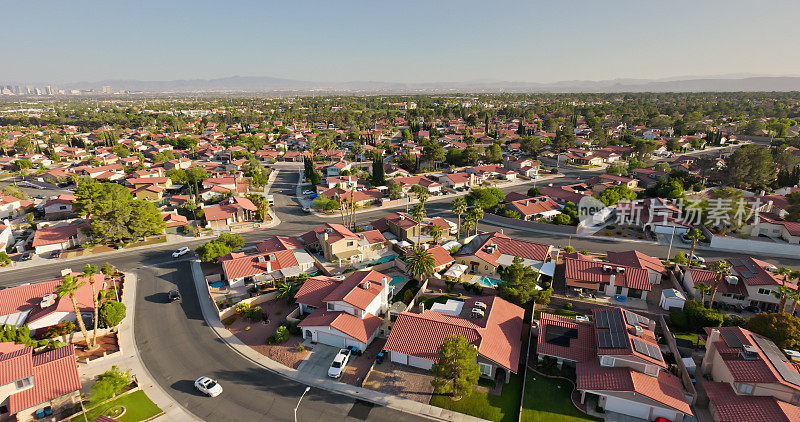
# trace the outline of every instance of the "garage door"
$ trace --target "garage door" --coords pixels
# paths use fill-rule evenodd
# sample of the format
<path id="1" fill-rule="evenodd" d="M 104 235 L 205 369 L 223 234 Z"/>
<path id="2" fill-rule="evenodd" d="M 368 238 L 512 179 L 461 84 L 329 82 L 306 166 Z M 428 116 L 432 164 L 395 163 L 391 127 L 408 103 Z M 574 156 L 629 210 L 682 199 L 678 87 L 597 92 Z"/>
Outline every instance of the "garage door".
<path id="1" fill-rule="evenodd" d="M 408 356 L 404 354 L 396 352 L 391 352 L 391 361 L 394 362 L 404 364 L 408 364 L 407 360 Z"/>
<path id="2" fill-rule="evenodd" d="M 424 359 L 408 355 L 408 365 L 423 369 L 429 370 L 432 366 L 434 362 L 428 359 Z"/>
<path id="3" fill-rule="evenodd" d="M 348 346 L 354 346 L 360 350 L 365 350 L 365 348 L 364 344 L 359 341 L 355 340 L 351 338 L 346 338 L 345 341 L 345 345 Z"/>
<path id="4" fill-rule="evenodd" d="M 327 333 L 321 332 L 317 332 L 317 342 L 339 348 L 345 347 L 345 338 L 337 336 Z"/>

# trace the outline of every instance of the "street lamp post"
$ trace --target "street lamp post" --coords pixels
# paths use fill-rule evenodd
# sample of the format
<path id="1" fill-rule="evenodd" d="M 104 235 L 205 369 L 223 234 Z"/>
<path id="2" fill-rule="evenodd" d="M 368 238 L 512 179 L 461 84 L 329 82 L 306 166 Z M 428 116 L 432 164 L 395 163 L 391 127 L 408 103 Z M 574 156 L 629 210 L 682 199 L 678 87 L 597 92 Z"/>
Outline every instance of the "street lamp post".
<path id="1" fill-rule="evenodd" d="M 673 244 L 673 240 L 676 232 L 676 226 L 673 226 L 673 230 L 672 234 L 670 238 L 670 242 L 668 251 L 667 260 L 670 260 L 671 258 L 671 252 Z"/>
<path id="2" fill-rule="evenodd" d="M 300 403 L 305 395 L 307 393 L 310 391 L 310 387 L 307 386 L 304 391 L 300 397 L 294 410 L 294 421 L 297 422 L 297 413 Z"/>

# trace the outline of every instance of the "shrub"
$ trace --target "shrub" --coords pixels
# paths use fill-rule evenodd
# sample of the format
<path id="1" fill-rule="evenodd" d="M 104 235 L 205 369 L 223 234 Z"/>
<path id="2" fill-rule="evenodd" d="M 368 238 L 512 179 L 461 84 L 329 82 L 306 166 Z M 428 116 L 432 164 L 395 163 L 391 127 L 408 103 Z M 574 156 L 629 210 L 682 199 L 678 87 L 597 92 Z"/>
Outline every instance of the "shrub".
<path id="1" fill-rule="evenodd" d="M 678 328 L 684 330 L 688 328 L 688 322 L 686 314 L 682 309 L 678 311 L 674 311 L 670 313 L 670 320 L 673 325 Z"/>
<path id="2" fill-rule="evenodd" d="M 403 302 L 406 303 L 410 303 L 414 296 L 414 294 L 412 290 L 406 290 L 403 296 Z"/>
<path id="3" fill-rule="evenodd" d="M 261 307 L 255 306 L 257 307 L 251 307 L 247 312 L 246 317 L 252 322 L 257 322 L 262 320 L 263 318 L 263 312 Z"/>
<path id="4" fill-rule="evenodd" d="M 234 315 L 227 318 L 223 321 L 223 323 L 225 326 L 229 326 L 233 324 L 237 319 L 237 315 Z"/>
<path id="5" fill-rule="evenodd" d="M 111 370 L 102 373 L 97 376 L 95 384 L 91 388 L 91 399 L 93 403 L 99 403 L 113 397 L 122 390 L 122 389 L 130 384 L 130 375 L 128 372 L 122 371 L 116 366 L 112 366 Z"/>
<path id="6" fill-rule="evenodd" d="M 287 341 L 288 340 L 289 332 L 287 327 L 282 325 L 283 326 L 278 327 L 274 336 L 274 339 L 276 343 L 283 343 Z"/>
<path id="7" fill-rule="evenodd" d="M 572 310 L 574 306 L 572 302 L 568 302 L 564 304 L 564 309 L 568 310 Z"/>
<path id="8" fill-rule="evenodd" d="M 741 316 L 733 315 L 723 314 L 723 326 L 734 326 L 743 327 L 747 324 L 747 319 Z"/>
<path id="9" fill-rule="evenodd" d="M 75 324 L 71 321 L 66 321 L 66 322 L 56 325 L 50 327 L 47 331 L 45 335 L 46 338 L 53 338 L 58 337 L 62 335 L 69 334 L 75 331 Z"/>
<path id="10" fill-rule="evenodd" d="M 246 316 L 251 308 L 251 304 L 247 302 L 240 302 L 236 304 L 235 309 L 235 314 L 239 316 Z"/>
<path id="11" fill-rule="evenodd" d="M 570 246 L 567 246 L 563 248 L 566 253 L 573 253 L 575 251 L 574 247 Z"/>
<path id="12" fill-rule="evenodd" d="M 103 303 L 98 310 L 98 327 L 104 328 L 115 327 L 126 317 L 126 304 L 116 301 L 110 300 Z"/>
<path id="13" fill-rule="evenodd" d="M 296 351 L 301 353 L 305 351 L 306 350 L 305 348 L 306 347 L 302 345 L 302 344 L 297 347 Z"/>

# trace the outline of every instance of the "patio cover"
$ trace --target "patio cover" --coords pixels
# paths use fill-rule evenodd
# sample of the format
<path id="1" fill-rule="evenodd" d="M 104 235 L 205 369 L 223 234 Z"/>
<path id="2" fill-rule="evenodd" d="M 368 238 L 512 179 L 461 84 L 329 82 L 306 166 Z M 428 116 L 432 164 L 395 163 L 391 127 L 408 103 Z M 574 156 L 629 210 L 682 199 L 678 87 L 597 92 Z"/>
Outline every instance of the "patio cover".
<path id="1" fill-rule="evenodd" d="M 464 273 L 468 268 L 468 266 L 463 264 L 453 263 L 444 274 L 444 276 L 452 278 L 457 278 L 464 274 Z"/>

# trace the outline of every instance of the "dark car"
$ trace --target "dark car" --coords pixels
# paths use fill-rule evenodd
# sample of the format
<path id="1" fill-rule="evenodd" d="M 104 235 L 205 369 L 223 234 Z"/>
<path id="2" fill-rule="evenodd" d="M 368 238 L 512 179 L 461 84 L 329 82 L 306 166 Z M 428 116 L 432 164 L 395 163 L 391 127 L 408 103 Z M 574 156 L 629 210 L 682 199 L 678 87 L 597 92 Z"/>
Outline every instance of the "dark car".
<path id="1" fill-rule="evenodd" d="M 29 251 L 30 252 L 24 252 L 20 257 L 20 261 L 27 261 L 31 259 L 33 254 Z"/>
<path id="2" fill-rule="evenodd" d="M 182 299 L 178 290 L 171 290 L 169 293 L 169 301 L 172 302 L 180 301 Z"/>
<path id="3" fill-rule="evenodd" d="M 55 250 L 50 253 L 50 258 L 59 258 L 62 252 L 61 250 Z"/>

